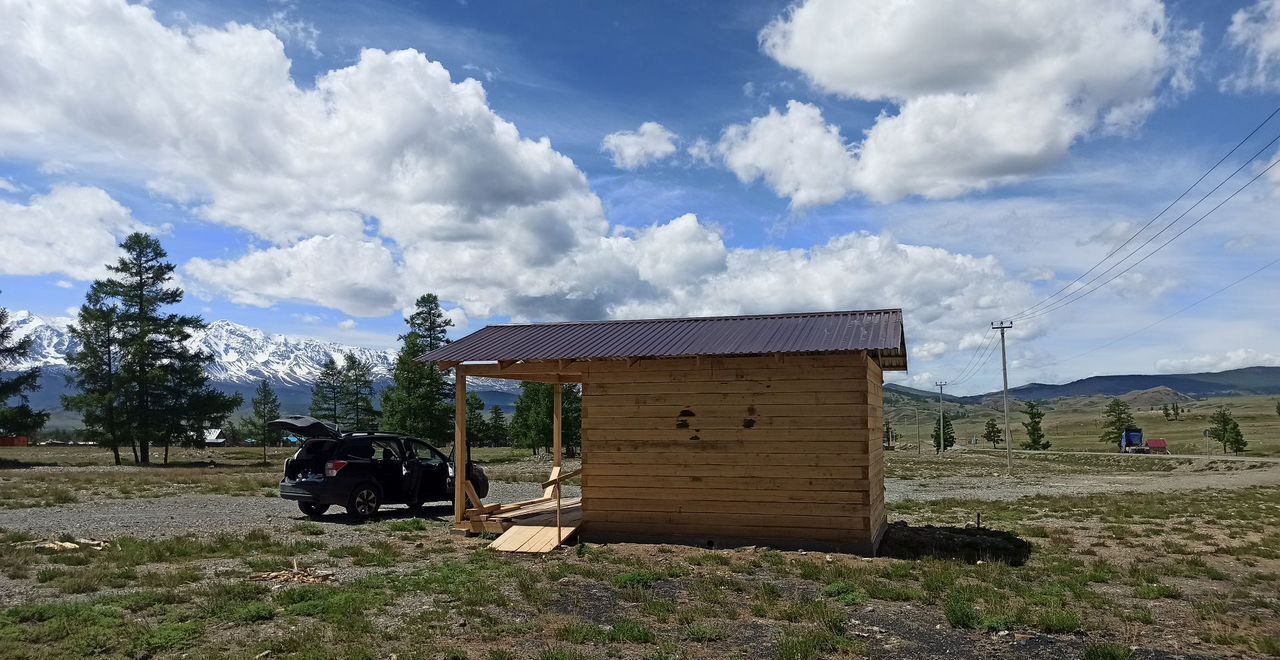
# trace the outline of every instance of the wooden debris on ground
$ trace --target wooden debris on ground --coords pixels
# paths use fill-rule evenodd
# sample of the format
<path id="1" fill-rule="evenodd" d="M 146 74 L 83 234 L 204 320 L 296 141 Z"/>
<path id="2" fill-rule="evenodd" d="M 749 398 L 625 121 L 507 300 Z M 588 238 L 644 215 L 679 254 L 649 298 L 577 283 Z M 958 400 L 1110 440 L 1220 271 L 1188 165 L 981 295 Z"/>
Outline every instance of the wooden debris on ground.
<path id="1" fill-rule="evenodd" d="M 106 541 L 83 538 L 72 541 L 52 540 L 35 540 L 13 543 L 12 547 L 25 547 L 54 552 L 72 551 L 84 548 L 95 550 L 105 550 L 110 544 Z"/>
<path id="2" fill-rule="evenodd" d="M 295 558 L 291 569 L 253 574 L 248 579 L 252 581 L 269 582 L 275 583 L 274 588 L 288 584 L 312 584 L 329 582 L 334 580 L 334 572 L 317 570 L 311 567 L 299 568 Z"/>

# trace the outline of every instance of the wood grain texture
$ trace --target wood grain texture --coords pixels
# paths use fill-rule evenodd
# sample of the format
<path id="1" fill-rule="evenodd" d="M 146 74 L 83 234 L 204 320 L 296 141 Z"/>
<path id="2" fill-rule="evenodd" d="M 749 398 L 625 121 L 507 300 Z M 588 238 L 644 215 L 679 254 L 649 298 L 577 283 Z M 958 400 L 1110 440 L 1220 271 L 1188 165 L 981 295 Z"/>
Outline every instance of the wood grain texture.
<path id="1" fill-rule="evenodd" d="M 574 364 L 583 374 L 583 529 L 609 533 L 726 538 L 777 538 L 869 546 L 883 524 L 882 384 L 879 367 L 864 355 L 841 355 L 624 361 Z"/>

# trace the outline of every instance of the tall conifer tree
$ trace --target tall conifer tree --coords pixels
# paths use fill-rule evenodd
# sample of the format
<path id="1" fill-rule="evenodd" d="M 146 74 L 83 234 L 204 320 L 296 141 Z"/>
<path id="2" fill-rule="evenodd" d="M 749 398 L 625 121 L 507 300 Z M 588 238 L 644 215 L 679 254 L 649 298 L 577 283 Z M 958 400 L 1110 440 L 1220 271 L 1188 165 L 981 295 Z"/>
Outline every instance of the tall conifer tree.
<path id="1" fill-rule="evenodd" d="M 158 239 L 143 233 L 132 233 L 120 245 L 124 253 L 116 263 L 106 265 L 111 276 L 93 283 L 80 317 L 84 325 L 86 307 L 92 320 L 111 330 L 101 337 L 111 344 L 111 361 L 118 369 L 111 378 L 111 388 L 84 388 L 93 378 L 77 378 L 82 384 L 80 391 L 89 403 L 110 399 L 117 430 L 135 442 L 137 462 L 149 465 L 152 445 L 163 444 L 166 458 L 170 443 L 196 444 L 206 428 L 219 425 L 243 402 L 239 396 L 227 396 L 209 385 L 205 367 L 213 361 L 213 355 L 189 348 L 190 330 L 205 327 L 201 317 L 167 312 L 165 308 L 182 302 L 183 290 L 171 284 L 174 268 Z"/>
<path id="2" fill-rule="evenodd" d="M 310 407 L 310 415 L 317 419 L 335 424 L 339 423 L 340 415 L 341 379 L 341 371 L 334 357 L 329 357 L 324 364 L 312 387 L 312 395 Z"/>
<path id="3" fill-rule="evenodd" d="M 251 400 L 253 414 L 249 420 L 249 427 L 263 447 L 263 464 L 268 463 L 267 448 L 269 444 L 279 444 L 280 438 L 280 432 L 268 427 L 269 422 L 280 417 L 281 408 L 279 399 L 266 379 L 260 381 Z"/>
<path id="4" fill-rule="evenodd" d="M 0 377 L 0 436 L 28 436 L 41 429 L 49 418 L 49 413 L 31 409 L 27 395 L 39 389 L 39 368 L 30 368 L 9 377 Z M 0 307 L 0 374 L 9 369 L 28 356 L 32 343 L 32 338 L 14 339 L 15 328 L 10 324 L 8 310 Z"/>
<path id="5" fill-rule="evenodd" d="M 339 377 L 339 403 L 338 407 L 339 423 L 344 430 L 356 431 L 377 430 L 379 413 L 374 407 L 372 401 L 374 391 L 372 365 L 360 359 L 352 353 L 346 353 Z"/>
<path id="6" fill-rule="evenodd" d="M 79 311 L 77 321 L 69 327 L 69 333 L 80 349 L 67 357 L 68 365 L 72 370 L 71 383 L 76 390 L 75 394 L 63 396 L 63 406 L 69 410 L 80 412 L 87 437 L 98 444 L 111 450 L 116 465 L 121 465 L 120 448 L 127 444 L 131 447 L 134 463 L 138 462 L 137 448 L 133 438 L 126 433 L 123 413 L 121 363 L 122 351 L 118 309 L 103 296 L 96 282 L 90 289 Z"/>
<path id="7" fill-rule="evenodd" d="M 393 384 L 383 393 L 383 428 L 421 438 L 439 447 L 452 442 L 453 428 L 453 411 L 450 389 L 444 376 L 434 364 L 428 366 L 418 361 L 419 357 L 448 343 L 447 331 L 454 323 L 443 314 L 437 295 L 425 294 L 416 301 L 415 310 L 405 321 L 410 330 L 400 337 L 402 343 L 393 372 Z"/>

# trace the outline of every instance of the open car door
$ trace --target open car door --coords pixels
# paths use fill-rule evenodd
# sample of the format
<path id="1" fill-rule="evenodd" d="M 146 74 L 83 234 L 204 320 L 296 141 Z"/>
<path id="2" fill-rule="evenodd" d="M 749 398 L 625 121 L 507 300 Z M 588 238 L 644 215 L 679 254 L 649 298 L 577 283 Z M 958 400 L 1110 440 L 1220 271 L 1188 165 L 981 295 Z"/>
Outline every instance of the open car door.
<path id="1" fill-rule="evenodd" d="M 269 429 L 285 431 L 304 438 L 321 438 L 338 439 L 342 437 L 336 426 L 309 416 L 291 415 L 271 421 L 267 425 Z"/>

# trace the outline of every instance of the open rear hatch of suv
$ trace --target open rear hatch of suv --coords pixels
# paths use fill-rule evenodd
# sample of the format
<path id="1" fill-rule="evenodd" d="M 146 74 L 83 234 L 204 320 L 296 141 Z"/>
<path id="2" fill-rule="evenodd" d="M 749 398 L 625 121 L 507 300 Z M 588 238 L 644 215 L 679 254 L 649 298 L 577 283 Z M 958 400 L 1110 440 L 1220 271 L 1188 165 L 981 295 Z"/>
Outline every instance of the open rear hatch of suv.
<path id="1" fill-rule="evenodd" d="M 290 433 L 305 439 L 301 447 L 294 456 L 285 461 L 285 477 L 288 482 L 306 478 L 311 475 L 323 476 L 326 462 L 333 456 L 341 437 L 336 427 L 311 417 L 294 415 L 274 420 L 268 423 L 269 428 Z"/>

